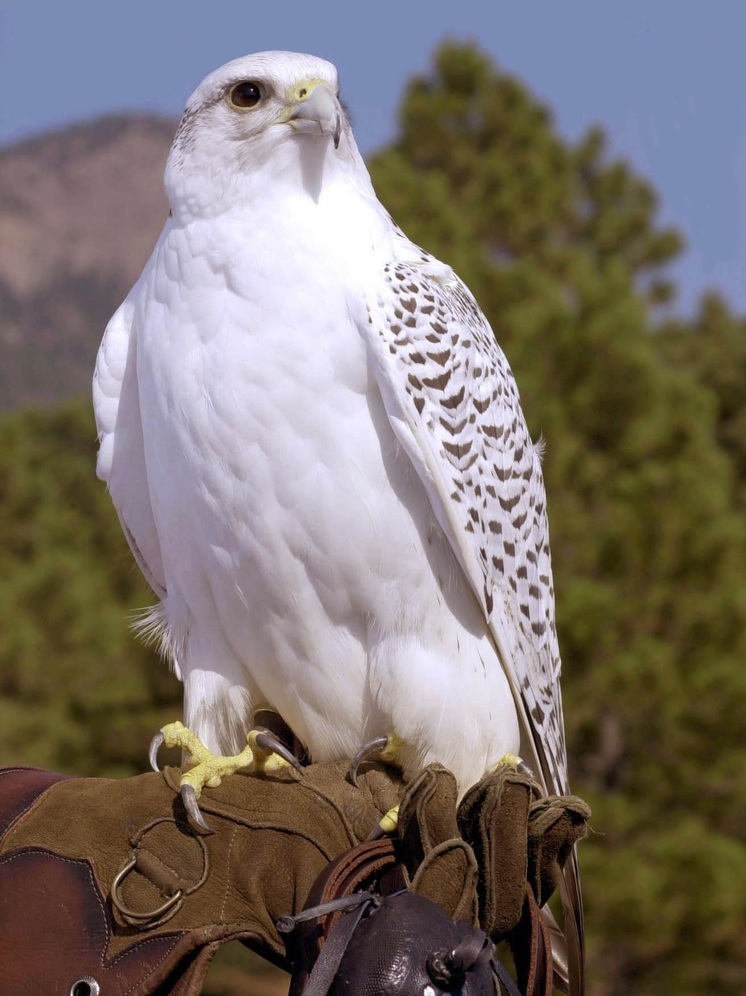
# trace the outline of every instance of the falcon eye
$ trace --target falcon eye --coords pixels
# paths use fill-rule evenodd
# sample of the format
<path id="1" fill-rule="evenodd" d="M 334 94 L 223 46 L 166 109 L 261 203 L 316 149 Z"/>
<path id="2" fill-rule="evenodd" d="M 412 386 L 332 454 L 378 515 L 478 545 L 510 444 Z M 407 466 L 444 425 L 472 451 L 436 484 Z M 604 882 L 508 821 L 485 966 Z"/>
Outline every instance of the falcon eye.
<path id="1" fill-rule="evenodd" d="M 261 98 L 261 92 L 259 87 L 256 83 L 249 81 L 242 81 L 234 86 L 230 92 L 231 103 L 235 106 L 241 108 L 252 108 L 258 104 Z"/>

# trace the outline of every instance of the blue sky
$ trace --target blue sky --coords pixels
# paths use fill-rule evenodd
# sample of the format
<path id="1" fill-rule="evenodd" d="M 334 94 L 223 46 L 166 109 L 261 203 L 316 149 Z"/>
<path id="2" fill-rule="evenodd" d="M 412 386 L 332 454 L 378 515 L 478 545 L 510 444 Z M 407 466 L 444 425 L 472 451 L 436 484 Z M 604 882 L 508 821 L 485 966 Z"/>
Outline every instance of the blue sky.
<path id="1" fill-rule="evenodd" d="M 562 134 L 576 139 L 590 123 L 599 122 L 608 130 L 613 151 L 629 158 L 661 193 L 661 218 L 682 228 L 690 248 L 674 273 L 682 289 L 681 308 L 690 309 L 703 289 L 717 287 L 741 313 L 746 311 L 746 4 L 740 0 L 667 0 L 541 0 L 455 0 L 380 0 L 373 4 L 348 2 L 263 4 L 158 0 L 125 0 L 119 3 L 84 0 L 0 0 L 0 144 L 111 111 L 144 110 L 177 116 L 188 94 L 205 74 L 233 57 L 268 48 L 296 49 L 322 55 L 337 64 L 361 149 L 369 152 L 395 135 L 397 106 L 407 77 L 427 68 L 432 51 L 444 36 L 475 40 L 504 68 L 518 74 L 553 111 Z"/>

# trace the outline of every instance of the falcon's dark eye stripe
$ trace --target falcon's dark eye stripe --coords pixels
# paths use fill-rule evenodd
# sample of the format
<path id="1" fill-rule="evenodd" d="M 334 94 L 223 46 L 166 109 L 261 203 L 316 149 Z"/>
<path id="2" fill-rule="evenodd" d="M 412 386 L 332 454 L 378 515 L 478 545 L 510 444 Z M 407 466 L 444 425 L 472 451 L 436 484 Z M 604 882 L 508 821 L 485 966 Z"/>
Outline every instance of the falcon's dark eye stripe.
<path id="1" fill-rule="evenodd" d="M 235 106 L 243 109 L 248 108 L 252 108 L 258 104 L 261 99 L 261 92 L 257 83 L 250 81 L 242 81 L 234 86 L 230 92 L 230 97 L 231 103 Z"/>

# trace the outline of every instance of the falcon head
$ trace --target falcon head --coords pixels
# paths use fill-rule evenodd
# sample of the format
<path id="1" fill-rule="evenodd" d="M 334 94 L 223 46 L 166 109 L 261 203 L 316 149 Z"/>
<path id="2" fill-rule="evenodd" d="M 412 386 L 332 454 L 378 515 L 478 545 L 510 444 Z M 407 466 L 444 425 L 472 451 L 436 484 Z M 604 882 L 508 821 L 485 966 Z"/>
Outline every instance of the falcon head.
<path id="1" fill-rule="evenodd" d="M 331 63 L 313 56 L 288 52 L 264 52 L 234 60 L 207 76 L 189 98 L 170 153 L 166 174 L 166 185 L 173 208 L 186 192 L 192 202 L 197 194 L 195 182 L 201 186 L 205 200 L 209 186 L 230 187 L 232 200 L 240 186 L 235 184 L 236 174 L 248 177 L 259 172 L 268 164 L 275 175 L 281 174 L 287 162 L 298 161 L 299 154 L 322 156 L 331 148 L 333 154 L 342 158 L 358 155 L 344 109 L 340 102 L 337 71 Z"/>

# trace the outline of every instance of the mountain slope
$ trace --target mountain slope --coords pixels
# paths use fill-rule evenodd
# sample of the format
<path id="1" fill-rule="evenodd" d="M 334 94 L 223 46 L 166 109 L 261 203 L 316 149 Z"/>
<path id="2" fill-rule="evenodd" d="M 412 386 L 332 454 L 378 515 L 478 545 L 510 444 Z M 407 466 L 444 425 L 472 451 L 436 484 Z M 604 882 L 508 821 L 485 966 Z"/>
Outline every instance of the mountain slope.
<path id="1" fill-rule="evenodd" d="M 163 223 L 167 208 L 161 177 L 176 123 L 148 116 L 115 116 L 25 141 L 0 152 L 0 349 L 0 410 L 32 402 L 49 403 L 89 389 L 95 354 L 105 324 L 141 270 Z"/>

